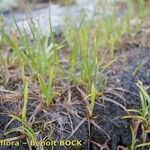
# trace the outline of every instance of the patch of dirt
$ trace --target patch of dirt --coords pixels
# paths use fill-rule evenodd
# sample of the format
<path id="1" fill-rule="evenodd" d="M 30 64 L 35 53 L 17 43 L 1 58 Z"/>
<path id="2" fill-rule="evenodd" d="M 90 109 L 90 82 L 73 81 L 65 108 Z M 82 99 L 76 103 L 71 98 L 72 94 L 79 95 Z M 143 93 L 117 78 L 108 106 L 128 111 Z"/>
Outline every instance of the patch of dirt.
<path id="1" fill-rule="evenodd" d="M 112 150 L 116 150 L 119 145 L 126 147 L 130 145 L 131 143 L 131 134 L 130 127 L 131 123 L 130 120 L 127 120 L 121 119 L 123 115 L 128 115 L 122 106 L 124 106 L 125 108 L 129 109 L 135 108 L 139 108 L 140 104 L 140 102 L 138 94 L 138 88 L 136 84 L 138 80 L 142 81 L 143 83 L 147 88 L 150 94 L 150 48 L 146 48 L 134 47 L 136 48 L 131 48 L 124 51 L 118 51 L 116 55 L 117 55 L 117 61 L 108 69 L 106 73 L 109 79 L 108 84 L 108 88 L 101 99 L 100 100 L 96 102 L 95 106 L 94 113 L 97 117 L 96 121 L 98 125 L 102 127 L 108 134 L 110 137 L 108 138 L 102 131 L 98 130 L 94 127 L 91 130 L 92 134 L 91 135 L 91 140 L 101 144 L 105 144 L 104 143 L 108 144 L 110 149 Z M 133 75 L 133 73 L 140 64 L 143 64 L 139 70 Z M 92 144 L 92 149 L 96 150 L 100 149 L 94 144 Z M 122 105 L 121 107 L 119 104 L 123 104 Z"/>
<path id="2" fill-rule="evenodd" d="M 53 149 L 60 150 L 66 149 L 71 150 L 71 149 L 94 150 L 105 149 L 116 150 L 119 146 L 128 147 L 131 143 L 131 136 L 130 125 L 133 123 L 129 120 L 122 119 L 122 116 L 127 115 L 126 109 L 131 108 L 139 108 L 140 104 L 136 82 L 140 79 L 150 92 L 150 48 L 142 47 L 130 47 L 129 49 L 117 51 L 116 55 L 117 59 L 115 63 L 110 66 L 105 73 L 108 78 L 108 87 L 101 97 L 95 102 L 94 115 L 91 121 L 88 117 L 88 113 L 87 109 L 89 106 L 88 101 L 84 99 L 84 87 L 72 86 L 72 85 L 64 87 L 60 84 L 61 96 L 57 97 L 54 104 L 48 105 L 45 104 L 35 84 L 33 82 L 30 86 L 29 101 L 28 105 L 27 118 L 28 123 L 30 123 L 36 134 L 38 140 L 43 139 L 51 140 L 55 139 L 58 141 L 68 139 L 72 140 L 75 139 L 83 141 L 83 147 L 61 147 L 57 146 Z M 0 77 L 6 81 L 1 84 L 0 93 L 0 139 L 4 139 L 18 137 L 20 142 L 26 142 L 26 137 L 22 138 L 23 134 L 14 132 L 7 135 L 5 135 L 6 132 L 14 128 L 21 128 L 21 122 L 12 119 L 8 114 L 13 114 L 20 117 L 23 105 L 22 82 L 17 71 L 13 73 L 2 71 L 5 76 Z M 27 145 L 23 145 L 19 147 L 10 147 L 9 150 L 24 149 L 28 150 L 29 149 Z M 4 150 L 8 148 L 0 146 L 0 150 Z M 139 70 L 136 68 L 143 63 Z M 45 146 L 44 150 L 48 150 L 49 148 Z"/>
<path id="3" fill-rule="evenodd" d="M 28 107 L 27 116 L 28 123 L 31 124 L 35 132 L 36 132 L 37 140 L 57 140 L 58 142 L 65 139 L 74 140 L 74 139 L 83 141 L 83 146 L 74 149 L 87 149 L 88 143 L 88 125 L 86 117 L 86 110 L 84 101 L 82 99 L 81 95 L 75 87 L 73 87 L 69 90 L 67 90 L 56 100 L 55 104 L 50 105 L 46 105 L 43 100 L 35 89 L 36 89 L 33 84 L 30 90 Z M 19 117 L 21 115 L 21 111 L 23 106 L 23 97 L 20 91 L 11 92 L 8 90 L 1 90 L 0 95 L 1 100 L 0 109 L 1 114 L 0 117 L 0 139 L 6 139 L 11 138 L 22 135 L 22 133 L 17 133 L 15 132 L 11 134 L 5 135 L 6 132 L 14 128 L 21 128 L 21 122 L 12 119 L 9 115 L 12 114 Z M 65 147 L 61 147 L 57 146 L 53 148 L 59 150 L 67 149 Z M 20 150 L 25 149 L 30 149 L 26 146 L 20 146 L 19 148 Z M 71 101 L 69 101 L 68 94 L 69 91 L 71 91 Z M 11 150 L 18 149 L 14 146 L 8 148 Z M 16 93 L 20 98 L 14 96 Z M 44 149 L 50 149 L 45 147 Z M 24 136 L 25 143 L 26 141 Z M 1 147 L 2 149 L 5 148 Z M 73 149 L 75 148 L 70 148 Z"/>

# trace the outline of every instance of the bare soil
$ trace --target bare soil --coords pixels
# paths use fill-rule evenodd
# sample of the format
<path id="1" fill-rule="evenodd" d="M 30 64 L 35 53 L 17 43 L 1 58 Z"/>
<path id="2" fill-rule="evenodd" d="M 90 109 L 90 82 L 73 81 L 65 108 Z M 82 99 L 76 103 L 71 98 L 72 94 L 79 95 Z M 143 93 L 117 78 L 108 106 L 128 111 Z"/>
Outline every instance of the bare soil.
<path id="1" fill-rule="evenodd" d="M 122 116 L 127 115 L 126 109 L 131 108 L 140 108 L 140 102 L 138 94 L 138 89 L 136 85 L 137 81 L 141 80 L 150 93 L 150 47 L 130 46 L 126 49 L 117 51 L 115 55 L 117 58 L 116 62 L 105 71 L 105 74 L 108 78 L 108 84 L 107 88 L 101 97 L 96 100 L 93 117 L 89 118 L 87 109 L 89 101 L 83 100 L 85 90 L 83 87 L 72 85 L 68 85 L 64 87 L 63 83 L 58 83 L 62 94 L 56 99 L 54 104 L 46 105 L 40 95 L 35 83 L 30 86 L 29 101 L 27 114 L 28 120 L 37 134 L 37 139 L 47 139 L 52 140 L 57 139 L 58 141 L 62 139 L 75 139 L 82 140 L 83 147 L 54 147 L 54 149 L 59 150 L 67 149 L 69 150 L 73 149 L 88 150 L 86 149 L 94 150 L 98 150 L 101 148 L 108 150 L 116 150 L 119 146 L 128 147 L 131 143 L 131 134 L 130 127 L 132 124 L 131 120 L 122 119 Z M 21 133 L 13 133 L 6 135 L 4 134 L 13 128 L 17 128 L 21 127 L 21 123 L 12 119 L 9 114 L 20 116 L 23 103 L 23 97 L 21 88 L 22 82 L 19 76 L 18 70 L 9 69 L 8 71 L 4 71 L 1 66 L 2 81 L 5 80 L 5 82 L 1 82 L 1 86 L 5 87 L 5 91 L 0 89 L 0 97 L 1 101 L 0 106 L 0 139 L 4 139 L 18 137 L 19 142 L 26 142 L 26 137 L 23 137 Z M 0 150 L 29 150 L 28 146 L 21 144 L 20 148 L 15 146 L 9 147 L 0 146 Z M 143 65 L 136 73 L 135 70 L 142 62 Z M 138 136 L 140 142 L 141 139 L 140 130 Z M 49 150 L 52 148 L 46 147 L 44 148 Z M 148 140 L 150 140 L 150 135 Z"/>

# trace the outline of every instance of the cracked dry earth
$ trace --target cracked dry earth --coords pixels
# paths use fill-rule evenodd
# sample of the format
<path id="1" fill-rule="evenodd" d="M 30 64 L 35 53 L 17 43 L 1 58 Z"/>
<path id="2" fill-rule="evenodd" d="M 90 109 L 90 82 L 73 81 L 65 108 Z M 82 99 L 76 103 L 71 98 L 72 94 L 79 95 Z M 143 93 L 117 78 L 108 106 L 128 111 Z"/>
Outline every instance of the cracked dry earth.
<path id="1" fill-rule="evenodd" d="M 130 125 L 132 124 L 131 120 L 120 119 L 127 114 L 126 109 L 131 108 L 140 108 L 140 102 L 138 94 L 138 89 L 136 85 L 137 80 L 141 80 L 150 93 L 150 48 L 146 47 L 131 47 L 116 52 L 117 60 L 107 70 L 105 74 L 108 78 L 108 86 L 106 90 L 100 98 L 95 101 L 94 116 L 92 119 L 88 119 L 87 106 L 88 108 L 88 101 L 84 100 L 85 92 L 83 87 L 69 85 L 64 88 L 62 83 L 58 83 L 58 88 L 62 94 L 56 99 L 54 104 L 48 106 L 44 104 L 35 83 L 31 84 L 30 88 L 28 110 L 27 115 L 28 121 L 32 126 L 36 133 L 37 139 L 57 139 L 58 141 L 61 139 L 75 139 L 82 140 L 82 147 L 53 147 L 57 150 L 71 149 L 88 150 L 86 149 L 97 150 L 101 149 L 106 150 L 117 150 L 118 146 L 127 147 L 131 144 L 131 136 Z M 9 78 L 2 85 L 4 90 L 0 90 L 0 96 L 1 100 L 0 107 L 0 139 L 3 139 L 17 137 L 20 142 L 26 142 L 25 138 L 19 133 L 12 133 L 7 135 L 3 134 L 13 128 L 20 128 L 21 123 L 11 118 L 8 114 L 20 115 L 23 103 L 23 100 L 20 86 L 22 83 L 17 70 L 10 70 L 2 73 L 8 74 Z M 9 147 L 9 150 L 27 150 L 29 149 L 27 145 L 23 145 L 19 147 Z M 141 64 L 143 64 L 137 72 L 134 70 Z M 0 147 L 0 150 L 8 150 L 8 147 Z M 50 150 L 50 147 L 44 147 L 44 150 Z M 139 141 L 141 135 L 138 135 Z M 150 140 L 150 136 L 148 138 L 147 140 Z"/>

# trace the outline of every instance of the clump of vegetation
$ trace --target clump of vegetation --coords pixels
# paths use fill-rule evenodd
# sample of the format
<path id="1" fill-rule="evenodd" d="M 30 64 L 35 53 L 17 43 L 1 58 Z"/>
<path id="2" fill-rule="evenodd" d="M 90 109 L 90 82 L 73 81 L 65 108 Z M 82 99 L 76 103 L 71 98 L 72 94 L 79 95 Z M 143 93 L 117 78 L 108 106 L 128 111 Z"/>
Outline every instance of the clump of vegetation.
<path id="1" fill-rule="evenodd" d="M 58 94 L 55 90 L 55 85 L 56 79 L 69 78 L 69 81 L 72 82 L 77 83 L 86 87 L 87 94 L 91 98 L 92 102 L 96 97 L 96 95 L 101 95 L 102 90 L 101 85 L 99 85 L 98 80 L 103 71 L 112 63 L 114 62 L 114 54 L 117 46 L 121 41 L 122 37 L 127 33 L 128 33 L 133 29 L 130 25 L 130 20 L 132 19 L 131 2 L 126 3 L 130 6 L 127 14 L 125 14 L 124 18 L 118 21 L 117 12 L 115 10 L 107 17 L 105 6 L 102 10 L 102 16 L 99 17 L 99 13 L 97 8 L 95 16 L 92 16 L 91 20 L 87 21 L 85 15 L 81 20 L 80 24 L 77 29 L 75 24 L 72 28 L 70 24 L 65 30 L 64 35 L 70 50 L 69 54 L 70 54 L 66 61 L 69 65 L 69 69 L 66 71 L 64 71 L 64 66 L 61 65 L 62 62 L 59 57 L 59 53 L 63 53 L 62 48 L 64 46 L 63 42 L 61 43 L 57 43 L 50 25 L 51 35 L 46 37 L 42 37 L 37 29 L 33 24 L 28 22 L 33 39 L 32 42 L 26 33 L 22 33 L 16 23 L 17 31 L 12 34 L 12 36 L 8 35 L 3 31 L 3 38 L 8 46 L 13 50 L 13 54 L 11 60 L 15 61 L 19 61 L 19 67 L 24 68 L 29 71 L 33 81 L 37 80 L 41 92 L 43 96 L 47 103 L 53 102 L 54 97 Z M 110 55 L 107 61 L 105 59 L 107 53 Z M 6 64 L 11 63 L 7 60 L 5 60 Z M 143 6 L 140 10 L 140 14 L 143 10 Z M 91 104 L 93 109 L 93 101 Z"/>
<path id="2" fill-rule="evenodd" d="M 126 119 L 124 118 L 132 119 L 135 124 L 136 125 L 134 129 L 132 128 L 131 127 L 132 135 L 132 141 L 131 150 L 132 150 L 142 147 L 150 146 L 150 142 L 146 142 L 148 137 L 148 134 L 150 134 L 150 96 L 147 91 L 143 84 L 141 83 L 143 82 L 140 82 L 136 85 L 138 86 L 140 90 L 139 92 L 141 103 L 141 108 L 140 110 L 136 109 L 129 109 L 128 111 L 132 113 L 130 116 L 126 116 L 122 118 Z M 142 133 L 141 132 L 142 140 L 142 144 L 139 144 L 140 141 L 137 140 L 138 131 L 140 130 L 141 127 Z"/>
<path id="3" fill-rule="evenodd" d="M 2 63 L 5 67 L 7 69 L 15 64 L 19 68 L 21 68 L 22 77 L 23 84 L 24 100 L 22 112 L 21 116 L 10 115 L 13 119 L 18 120 L 22 124 L 21 128 L 13 130 L 9 132 L 18 131 L 22 133 L 30 139 L 35 140 L 36 135 L 32 127 L 27 120 L 27 110 L 29 87 L 29 83 L 36 83 L 42 97 L 43 103 L 49 105 L 54 102 L 57 96 L 61 95 L 61 92 L 56 90 L 57 88 L 57 84 L 63 80 L 68 85 L 72 85 L 82 86 L 86 91 L 84 96 L 90 101 L 88 112 L 91 118 L 92 118 L 96 98 L 102 95 L 107 80 L 104 79 L 101 83 L 98 82 L 105 69 L 115 61 L 115 53 L 118 45 L 120 45 L 125 34 L 128 34 L 134 30 L 136 31 L 139 29 L 140 23 L 133 27 L 130 26 L 130 22 L 133 17 L 133 8 L 132 3 L 130 0 L 127 4 L 129 7 L 129 11 L 125 14 L 123 18 L 118 19 L 115 9 L 110 15 L 107 16 L 105 6 L 103 9 L 102 16 L 99 16 L 99 12 L 96 11 L 95 16 L 92 16 L 91 20 L 86 20 L 84 15 L 79 25 L 68 26 L 67 29 L 65 27 L 64 36 L 65 40 L 62 42 L 57 42 L 51 27 L 51 20 L 50 23 L 50 29 L 51 33 L 47 37 L 43 37 L 35 26 L 29 22 L 30 29 L 32 36 L 32 41 L 26 32 L 22 32 L 14 20 L 17 30 L 10 35 L 5 32 L 4 27 L 3 19 L 1 19 L 0 38 L 1 42 L 0 43 L 1 48 L 0 57 L 3 61 Z M 139 120 L 143 130 L 143 133 L 146 137 L 150 132 L 150 98 L 143 85 L 140 82 L 138 85 L 140 89 L 140 97 L 142 105 L 142 110 L 128 110 L 130 111 L 138 113 L 138 115 L 125 116 L 124 118 L 131 118 L 134 120 Z M 148 143 L 138 145 L 133 133 L 133 139 L 131 149 L 132 149 L 149 145 Z M 137 16 L 144 16 L 145 3 L 143 1 L 140 6 Z M 3 57 L 3 45 L 7 45 L 10 55 Z M 61 54 L 63 54 L 63 58 L 60 58 Z M 26 80 L 27 76 L 30 80 Z M 67 42 L 67 49 L 65 46 Z"/>
<path id="4" fill-rule="evenodd" d="M 8 114 L 9 117 L 11 117 L 11 120 L 6 124 L 5 129 L 6 132 L 4 134 L 6 137 L 8 134 L 15 133 L 20 133 L 21 135 L 11 138 L 6 139 L 4 140 L 11 141 L 19 140 L 25 138 L 26 138 L 28 144 L 31 150 L 30 140 L 31 141 L 37 141 L 36 134 L 33 128 L 32 129 L 32 124 L 28 122 L 27 114 L 28 108 L 29 92 L 29 82 L 30 84 L 29 78 L 28 78 L 24 76 L 22 76 L 23 80 L 23 106 L 22 111 L 19 115 L 13 114 Z M 12 128 L 7 131 L 7 129 L 12 122 L 15 122 L 13 121 L 17 121 L 22 124 L 21 125 L 21 126 L 14 128 Z"/>

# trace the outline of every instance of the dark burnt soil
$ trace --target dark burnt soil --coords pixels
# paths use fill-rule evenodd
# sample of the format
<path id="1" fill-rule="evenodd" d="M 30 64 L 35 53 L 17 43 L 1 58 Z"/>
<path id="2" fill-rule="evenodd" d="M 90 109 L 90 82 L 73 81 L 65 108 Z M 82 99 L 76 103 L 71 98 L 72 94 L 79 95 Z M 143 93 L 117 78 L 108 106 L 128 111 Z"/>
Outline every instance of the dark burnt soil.
<path id="1" fill-rule="evenodd" d="M 47 105 L 43 103 L 41 99 L 37 94 L 35 91 L 30 92 L 30 98 L 28 106 L 28 114 L 27 112 L 28 119 L 28 123 L 32 124 L 32 126 L 35 132 L 36 132 L 37 140 L 41 140 L 45 141 L 50 140 L 57 140 L 58 144 L 54 148 L 55 149 L 62 150 L 67 148 L 64 146 L 59 147 L 59 142 L 62 138 L 62 140 L 66 139 L 73 140 L 81 140 L 83 146 L 73 147 L 69 147 L 69 149 L 87 149 L 88 143 L 87 138 L 88 140 L 88 124 L 85 118 L 86 116 L 85 108 L 85 104 L 82 99 L 81 94 L 77 91 L 75 87 L 72 87 L 71 90 L 72 91 L 71 98 L 72 96 L 70 103 L 67 98 L 68 93 L 67 89 L 57 101 L 54 105 L 47 106 Z M 18 92 L 18 96 L 17 93 L 15 99 L 13 98 L 12 94 L 7 94 L 7 98 L 6 99 L 5 94 L 1 94 L 4 96 L 1 102 L 0 108 L 0 112 L 3 112 L 0 116 L 0 129 L 1 136 L 0 134 L 0 139 L 5 139 L 13 137 L 17 137 L 23 135 L 20 133 L 16 134 L 16 133 L 5 135 L 4 136 L 5 131 L 8 131 L 14 128 L 19 128 L 21 127 L 21 123 L 15 120 L 14 120 L 10 123 L 9 123 L 11 119 L 8 115 L 9 114 L 13 114 L 17 116 L 20 114 L 22 106 L 22 98 L 18 98 L 23 96 Z M 28 144 L 22 146 L 16 147 L 21 150 L 24 149 L 28 150 L 29 149 L 26 145 Z M 11 146 L 13 147 L 9 147 L 9 149 L 11 150 L 15 150 L 16 148 L 15 146 Z M 8 148 L 8 147 L 0 147 L 0 150 L 4 150 Z M 49 147 L 44 147 L 45 150 L 46 150 L 53 149 Z M 21 144 L 22 140 L 20 140 L 20 145 L 23 145 Z M 35 149 L 34 146 L 33 149 Z"/>
<path id="2" fill-rule="evenodd" d="M 108 88 L 103 97 L 104 101 L 104 103 L 100 102 L 100 101 L 95 104 L 94 114 L 97 116 L 96 123 L 100 126 L 108 133 L 110 137 L 109 138 L 102 132 L 94 127 L 91 128 L 91 140 L 92 140 L 98 143 L 103 144 L 106 142 L 111 150 L 116 150 L 119 145 L 126 147 L 131 144 L 131 132 L 129 127 L 131 124 L 130 120 L 125 120 L 121 119 L 122 116 L 127 114 L 123 109 L 123 108 L 115 103 L 109 101 L 110 99 L 116 102 L 120 103 L 127 108 L 139 108 L 140 104 L 140 101 L 138 95 L 138 89 L 136 85 L 136 84 L 138 80 L 142 81 L 149 91 L 150 94 L 150 49 L 148 48 L 142 48 L 138 47 L 138 48 L 134 47 L 136 48 L 130 48 L 124 51 L 121 51 L 117 52 L 117 61 L 108 69 L 106 73 L 109 79 L 108 84 Z M 134 74 L 135 70 L 141 64 L 143 64 L 141 68 L 135 73 Z M 99 149 L 94 146 L 96 145 L 92 145 L 92 149 L 96 150 Z M 140 137 L 139 135 L 139 139 L 140 141 Z M 101 105 L 103 104 L 104 106 Z"/>
<path id="3" fill-rule="evenodd" d="M 128 147 L 131 143 L 131 136 L 130 125 L 132 125 L 131 120 L 120 119 L 122 116 L 127 115 L 126 108 L 140 108 L 140 102 L 138 94 L 138 89 L 136 85 L 137 81 L 140 79 L 150 92 L 150 65 L 149 61 L 150 55 L 150 48 L 145 48 L 136 47 L 116 52 L 117 61 L 105 72 L 109 79 L 108 82 L 108 87 L 101 98 L 96 101 L 94 111 L 94 115 L 91 120 L 87 119 L 88 113 L 87 109 L 88 103 L 84 98 L 84 89 L 81 87 L 73 86 L 62 88 L 65 85 L 60 85 L 62 93 L 55 101 L 55 103 L 49 106 L 43 103 L 43 101 L 35 84 L 30 85 L 29 102 L 27 116 L 28 123 L 32 124 L 32 127 L 36 133 L 37 140 L 57 140 L 66 139 L 73 140 L 75 139 L 83 141 L 81 147 L 61 147 L 58 145 L 52 149 L 56 150 L 73 149 L 85 150 L 89 149 L 94 150 L 99 150 L 101 148 L 105 149 L 116 150 L 120 146 Z M 21 143 L 26 141 L 26 137 L 22 137 L 22 133 L 16 132 L 5 135 L 6 132 L 14 128 L 21 128 L 21 122 L 14 120 L 10 120 L 13 119 L 7 115 L 12 114 L 20 116 L 23 103 L 23 98 L 21 86 L 17 86 L 22 84 L 18 74 L 14 77 L 16 80 L 12 82 L 11 75 L 7 80 L 7 84 L 1 83 L 5 90 L 0 90 L 0 96 L 1 100 L 0 107 L 0 139 L 4 139 L 17 137 L 20 142 L 20 146 L 18 147 L 13 146 L 9 147 L 0 146 L 0 150 L 27 150 L 29 149 L 27 145 Z M 142 63 L 143 63 L 142 67 L 135 73 L 135 69 Z M 50 147 L 44 147 L 44 150 L 50 150 Z M 140 134 L 139 139 L 140 141 Z"/>

